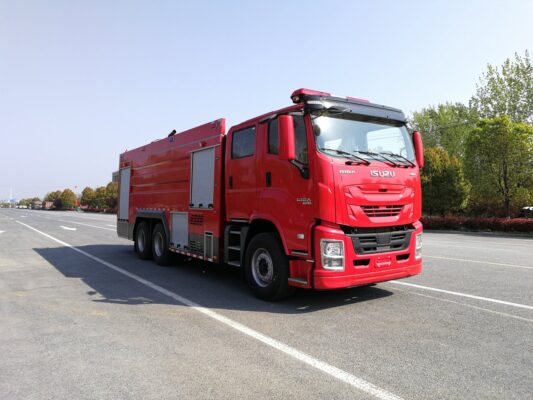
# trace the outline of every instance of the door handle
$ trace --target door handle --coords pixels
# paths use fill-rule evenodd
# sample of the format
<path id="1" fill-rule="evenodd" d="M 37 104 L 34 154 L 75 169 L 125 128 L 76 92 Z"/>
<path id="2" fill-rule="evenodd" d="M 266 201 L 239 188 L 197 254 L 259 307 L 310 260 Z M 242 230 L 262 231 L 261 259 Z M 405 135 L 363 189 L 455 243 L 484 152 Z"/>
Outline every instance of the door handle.
<path id="1" fill-rule="evenodd" d="M 266 185 L 267 187 L 271 187 L 272 182 L 271 181 L 271 172 L 266 172 Z"/>
<path id="2" fill-rule="evenodd" d="M 229 188 L 232 189 L 233 187 L 233 177 L 231 176 L 229 176 Z"/>

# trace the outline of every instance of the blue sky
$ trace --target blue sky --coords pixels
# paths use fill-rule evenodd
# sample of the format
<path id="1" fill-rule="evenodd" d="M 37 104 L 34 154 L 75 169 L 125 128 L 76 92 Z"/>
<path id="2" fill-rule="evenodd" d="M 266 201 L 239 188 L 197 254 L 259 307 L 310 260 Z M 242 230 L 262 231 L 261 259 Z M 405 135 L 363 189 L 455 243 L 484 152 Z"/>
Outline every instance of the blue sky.
<path id="1" fill-rule="evenodd" d="M 41 196 L 55 189 L 105 185 L 117 167 L 119 153 L 163 136 L 173 129 L 183 130 L 220 117 L 227 117 L 229 126 L 254 116 L 290 104 L 289 96 L 293 89 L 307 87 L 367 99 L 411 112 L 429 105 L 447 101 L 467 102 L 488 62 L 499 66 L 506 58 L 533 48 L 533 2 L 529 0 L 483 1 L 276 1 L 261 2 L 227 1 L 14 1 L 0 0 L 0 199 L 7 198 L 11 186 L 16 197 Z"/>

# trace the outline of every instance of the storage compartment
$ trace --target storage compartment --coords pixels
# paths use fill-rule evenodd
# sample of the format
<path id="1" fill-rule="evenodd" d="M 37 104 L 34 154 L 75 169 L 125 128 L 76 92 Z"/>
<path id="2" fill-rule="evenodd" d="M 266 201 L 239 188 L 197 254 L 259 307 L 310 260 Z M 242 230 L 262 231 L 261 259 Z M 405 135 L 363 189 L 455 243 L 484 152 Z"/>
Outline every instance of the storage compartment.
<path id="1" fill-rule="evenodd" d="M 172 246 L 179 248 L 183 248 L 187 246 L 189 241 L 188 226 L 188 213 L 171 212 L 171 221 L 172 225 L 171 230 L 171 235 L 170 242 Z"/>
<path id="2" fill-rule="evenodd" d="M 208 148 L 206 149 L 198 150 L 191 153 L 191 179 L 190 202 L 190 207 L 197 208 L 213 208 L 214 178 L 215 150 L 214 148 Z"/>
<path id="3" fill-rule="evenodd" d="M 129 208 L 129 200 L 130 184 L 131 168 L 125 168 L 120 170 L 119 177 L 119 210 L 118 219 L 123 220 L 128 220 Z"/>

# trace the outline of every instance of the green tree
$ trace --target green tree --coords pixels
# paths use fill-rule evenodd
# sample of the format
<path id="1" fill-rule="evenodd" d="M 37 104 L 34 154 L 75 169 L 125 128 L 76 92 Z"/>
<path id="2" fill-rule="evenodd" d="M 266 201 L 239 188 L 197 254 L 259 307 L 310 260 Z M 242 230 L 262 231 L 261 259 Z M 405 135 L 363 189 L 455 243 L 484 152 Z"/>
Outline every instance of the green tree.
<path id="1" fill-rule="evenodd" d="M 424 137 L 424 142 L 426 147 L 442 147 L 452 156 L 462 158 L 464 154 L 464 146 L 469 133 L 476 125 L 478 119 L 476 111 L 460 103 L 447 103 L 440 104 L 436 107 L 432 106 L 413 113 L 410 123 L 411 127 L 421 132 Z"/>
<path id="2" fill-rule="evenodd" d="M 112 209 L 116 209 L 117 208 L 118 200 L 118 184 L 115 182 L 109 182 L 107 186 L 106 187 L 106 203 L 108 207 Z"/>
<path id="3" fill-rule="evenodd" d="M 53 202 L 59 198 L 61 197 L 62 192 L 60 191 L 49 192 L 45 197 L 45 201 L 48 201 Z"/>
<path id="4" fill-rule="evenodd" d="M 423 202 L 423 208 L 424 212 L 430 215 L 437 213 L 443 215 L 450 213 L 459 211 L 465 207 L 467 201 L 470 188 L 468 183 L 465 178 L 461 162 L 456 157 L 450 156 L 446 150 L 442 148 L 431 147 L 426 149 L 425 154 L 425 165 L 421 175 Z"/>
<path id="5" fill-rule="evenodd" d="M 472 193 L 474 204 L 485 205 L 496 201 L 506 216 L 511 217 L 512 207 L 519 207 L 533 200 L 533 127 L 524 123 L 511 122 L 508 116 L 493 118 L 481 120 L 468 138 L 466 152 L 466 166 L 467 175 L 472 185 Z"/>
<path id="6" fill-rule="evenodd" d="M 60 198 L 62 205 L 63 208 L 72 208 L 76 206 L 77 204 L 77 197 L 75 193 L 71 190 L 69 189 L 65 189 L 61 194 Z"/>
<path id="7" fill-rule="evenodd" d="M 105 209 L 106 207 L 106 202 L 107 196 L 106 187 L 102 186 L 101 187 L 97 187 L 95 191 L 95 196 L 93 202 L 92 207 L 96 209 Z"/>
<path id="8" fill-rule="evenodd" d="M 95 197 L 95 192 L 92 188 L 88 187 L 85 187 L 82 192 L 80 200 L 80 204 L 82 205 L 91 207 Z"/>
<path id="9" fill-rule="evenodd" d="M 486 118 L 491 118 L 506 115 L 508 115 L 513 122 L 527 122 L 533 125 L 533 67 L 527 50 L 523 58 L 516 52 L 513 60 L 507 59 L 500 68 L 488 64 L 487 71 L 483 74 L 477 87 L 476 94 L 471 98 L 470 103 L 471 107 L 477 109 L 481 117 Z"/>

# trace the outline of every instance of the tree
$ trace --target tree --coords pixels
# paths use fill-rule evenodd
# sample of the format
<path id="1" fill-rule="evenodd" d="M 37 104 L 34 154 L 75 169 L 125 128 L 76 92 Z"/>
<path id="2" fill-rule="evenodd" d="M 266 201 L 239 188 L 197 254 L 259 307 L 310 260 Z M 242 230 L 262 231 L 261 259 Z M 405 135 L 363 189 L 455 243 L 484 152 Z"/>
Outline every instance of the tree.
<path id="1" fill-rule="evenodd" d="M 464 154 L 464 146 L 469 133 L 476 125 L 478 119 L 476 111 L 460 103 L 447 103 L 436 106 L 438 107 L 431 106 L 414 113 L 410 123 L 411 127 L 421 132 L 424 136 L 424 142 L 427 147 L 442 147 L 452 156 L 462 158 Z"/>
<path id="2" fill-rule="evenodd" d="M 108 207 L 112 209 L 116 209 L 117 208 L 118 200 L 118 184 L 115 182 L 109 182 L 107 186 L 106 187 L 106 203 Z"/>
<path id="3" fill-rule="evenodd" d="M 425 155 L 425 165 L 421 175 L 423 202 L 422 201 L 424 212 L 430 215 L 437 213 L 443 215 L 463 209 L 466 205 L 470 188 L 465 178 L 461 162 L 456 157 L 450 156 L 446 150 L 442 148 L 426 148 Z"/>
<path id="4" fill-rule="evenodd" d="M 59 197 L 53 201 L 53 205 L 55 209 L 59 210 L 63 209 L 63 202 L 61 198 Z"/>
<path id="5" fill-rule="evenodd" d="M 60 191 L 49 192 L 45 197 L 45 201 L 48 201 L 53 202 L 61 196 L 62 192 Z"/>
<path id="6" fill-rule="evenodd" d="M 512 122 L 508 116 L 493 118 L 481 120 L 468 138 L 465 164 L 467 168 L 467 175 L 472 185 L 473 202 L 482 205 L 492 202 L 498 203 L 507 217 L 511 216 L 512 209 L 533 200 L 533 127 L 523 123 Z"/>
<path id="7" fill-rule="evenodd" d="M 82 192 L 80 200 L 80 204 L 82 205 L 91 207 L 95 197 L 95 192 L 92 188 L 88 187 L 85 187 Z"/>
<path id="8" fill-rule="evenodd" d="M 527 50 L 523 58 L 516 52 L 514 60 L 507 59 L 500 68 L 488 65 L 487 70 L 480 79 L 475 95 L 470 99 L 470 106 L 478 110 L 481 117 L 488 118 L 492 118 L 505 115 L 508 115 L 513 122 L 527 122 L 533 125 L 533 67 Z"/>
<path id="9" fill-rule="evenodd" d="M 106 202 L 107 196 L 106 187 L 102 186 L 95 189 L 95 195 L 92 206 L 96 209 L 105 209 L 106 207 Z"/>
<path id="10" fill-rule="evenodd" d="M 75 193 L 71 190 L 69 189 L 65 189 L 61 194 L 60 198 L 62 207 L 67 208 L 72 208 L 76 206 L 77 204 L 77 197 Z"/>

